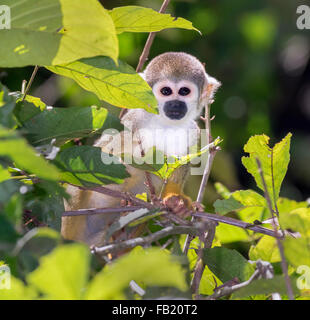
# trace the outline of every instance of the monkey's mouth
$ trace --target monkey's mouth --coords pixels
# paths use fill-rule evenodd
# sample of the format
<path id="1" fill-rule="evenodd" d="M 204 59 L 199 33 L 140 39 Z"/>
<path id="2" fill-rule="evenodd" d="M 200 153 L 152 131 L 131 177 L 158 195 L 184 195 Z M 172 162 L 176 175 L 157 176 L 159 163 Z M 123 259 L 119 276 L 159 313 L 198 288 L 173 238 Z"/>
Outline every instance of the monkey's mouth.
<path id="1" fill-rule="evenodd" d="M 186 104 L 182 101 L 177 100 L 173 100 L 165 103 L 164 108 L 163 107 L 166 116 L 171 119 L 174 120 L 179 120 L 183 118 L 186 114 L 187 112 L 187 108 Z"/>

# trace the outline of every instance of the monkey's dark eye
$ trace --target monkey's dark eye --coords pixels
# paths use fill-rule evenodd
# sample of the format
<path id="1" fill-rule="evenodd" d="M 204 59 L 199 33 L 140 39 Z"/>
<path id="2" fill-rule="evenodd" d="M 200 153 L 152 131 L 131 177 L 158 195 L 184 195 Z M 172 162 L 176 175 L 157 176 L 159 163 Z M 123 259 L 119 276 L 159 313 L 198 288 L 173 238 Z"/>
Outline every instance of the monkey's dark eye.
<path id="1" fill-rule="evenodd" d="M 192 91 L 190 89 L 186 87 L 181 87 L 183 88 L 180 88 L 178 93 L 183 96 L 189 95 L 188 94 Z"/>
<path id="2" fill-rule="evenodd" d="M 163 87 L 160 91 L 164 96 L 168 96 L 172 94 L 172 92 L 171 88 L 167 87 Z"/>

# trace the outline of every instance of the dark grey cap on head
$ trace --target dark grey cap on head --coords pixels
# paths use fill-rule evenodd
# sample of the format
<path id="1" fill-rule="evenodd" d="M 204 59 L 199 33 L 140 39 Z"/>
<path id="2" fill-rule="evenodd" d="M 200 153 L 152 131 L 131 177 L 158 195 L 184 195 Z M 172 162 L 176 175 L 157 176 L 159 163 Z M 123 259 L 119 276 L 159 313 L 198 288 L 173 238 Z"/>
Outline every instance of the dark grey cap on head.
<path id="1" fill-rule="evenodd" d="M 150 62 L 145 70 L 145 79 L 152 88 L 157 81 L 168 79 L 168 80 L 177 81 L 182 80 L 182 79 L 191 81 L 197 84 L 200 90 L 201 91 L 205 84 L 206 78 L 205 73 L 205 69 L 201 62 L 198 59 L 191 55 L 183 52 L 167 52 L 156 57 Z"/>

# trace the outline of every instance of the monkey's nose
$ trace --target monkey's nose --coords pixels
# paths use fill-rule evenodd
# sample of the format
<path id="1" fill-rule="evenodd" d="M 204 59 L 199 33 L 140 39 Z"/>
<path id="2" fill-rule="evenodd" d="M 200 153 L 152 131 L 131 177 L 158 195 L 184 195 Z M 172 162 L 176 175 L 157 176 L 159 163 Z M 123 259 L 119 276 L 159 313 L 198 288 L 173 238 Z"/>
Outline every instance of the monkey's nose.
<path id="1" fill-rule="evenodd" d="M 167 117 L 174 120 L 179 120 L 183 118 L 187 112 L 187 106 L 185 102 L 177 100 L 172 100 L 167 102 L 166 102 L 163 109 Z"/>

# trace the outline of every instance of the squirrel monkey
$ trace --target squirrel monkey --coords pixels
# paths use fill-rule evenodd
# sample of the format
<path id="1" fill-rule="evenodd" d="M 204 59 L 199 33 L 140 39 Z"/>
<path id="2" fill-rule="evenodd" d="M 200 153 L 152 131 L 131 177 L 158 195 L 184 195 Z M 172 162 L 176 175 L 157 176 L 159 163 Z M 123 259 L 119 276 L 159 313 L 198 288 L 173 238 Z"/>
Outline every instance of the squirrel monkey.
<path id="1" fill-rule="evenodd" d="M 137 153 L 146 153 L 149 149 L 154 147 L 168 156 L 183 156 L 189 153 L 189 147 L 198 144 L 199 128 L 195 121 L 200 115 L 204 106 L 211 102 L 216 91 L 220 84 L 217 80 L 206 73 L 204 66 L 199 60 L 188 54 L 181 52 L 168 52 L 154 58 L 141 75 L 151 87 L 158 103 L 159 114 L 148 113 L 142 109 L 130 109 L 121 120 L 125 127 L 131 126 L 135 139 L 128 140 L 123 131 L 120 135 L 122 142 L 120 147 L 107 142 L 106 136 L 103 136 L 94 144 L 105 152 L 120 155 L 128 145 Z M 120 214 L 97 214 L 99 215 L 69 216 L 62 218 L 62 235 L 67 239 L 82 241 L 90 245 L 102 245 L 104 231 Z M 151 180 L 157 196 L 161 194 L 164 203 L 172 209 L 179 206 L 181 201 L 186 207 L 191 205 L 190 199 L 183 194 L 183 186 L 189 170 L 189 165 L 184 165 L 175 170 L 166 183 L 155 175 L 151 174 Z M 112 207 L 121 205 L 119 199 L 108 196 L 93 191 L 81 190 L 71 185 L 66 188 L 72 199 L 65 203 L 65 211 L 82 209 Z M 124 184 L 107 186 L 112 189 L 134 194 L 149 193 L 148 188 L 145 184 L 145 172 L 126 164 L 127 170 L 131 176 L 125 179 Z"/>

